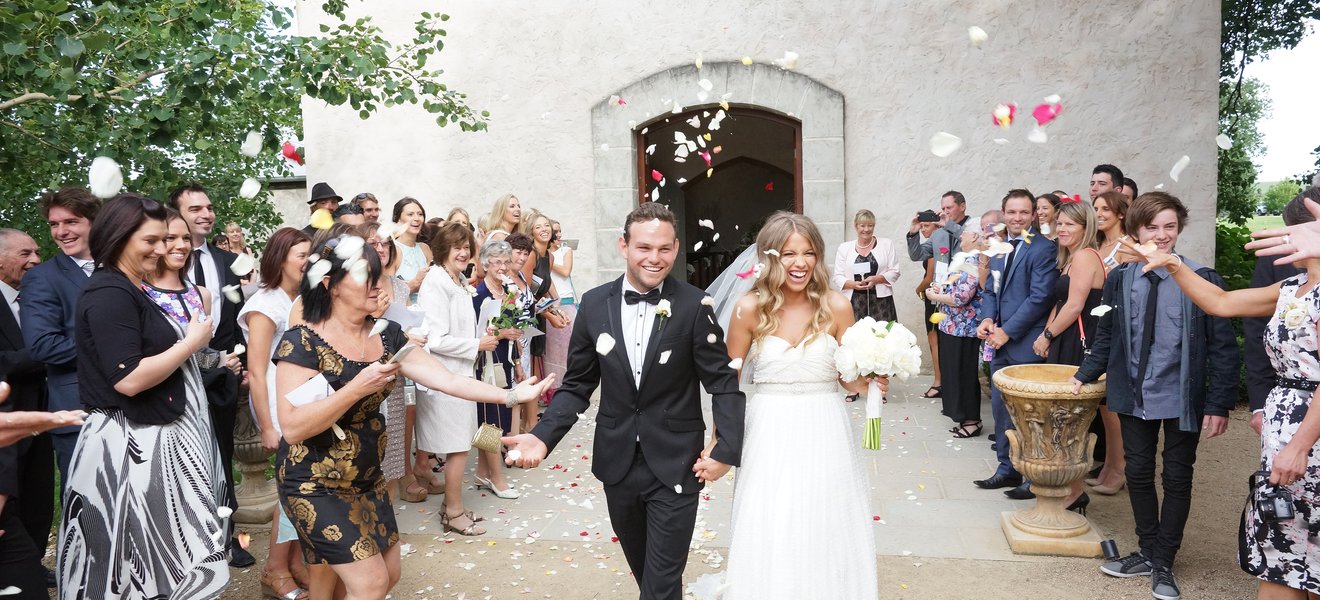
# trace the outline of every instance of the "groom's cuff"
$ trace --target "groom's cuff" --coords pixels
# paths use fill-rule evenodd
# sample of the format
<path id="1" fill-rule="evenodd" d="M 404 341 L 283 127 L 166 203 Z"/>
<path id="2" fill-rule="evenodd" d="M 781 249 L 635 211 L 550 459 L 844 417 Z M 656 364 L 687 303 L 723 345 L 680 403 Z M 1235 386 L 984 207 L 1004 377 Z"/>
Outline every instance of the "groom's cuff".
<path id="1" fill-rule="evenodd" d="M 721 448 L 721 444 L 717 442 L 711 453 L 711 458 L 723 464 L 735 467 L 740 466 L 740 452 L 723 450 Z"/>

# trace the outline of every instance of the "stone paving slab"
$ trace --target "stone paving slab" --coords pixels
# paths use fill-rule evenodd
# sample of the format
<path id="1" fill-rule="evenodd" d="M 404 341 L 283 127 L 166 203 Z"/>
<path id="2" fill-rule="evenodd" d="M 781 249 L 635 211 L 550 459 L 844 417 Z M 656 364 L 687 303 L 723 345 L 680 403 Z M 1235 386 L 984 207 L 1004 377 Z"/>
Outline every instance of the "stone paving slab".
<path id="1" fill-rule="evenodd" d="M 994 455 L 985 436 L 957 441 L 946 430 L 953 424 L 940 414 L 940 401 L 920 398 L 929 381 L 922 376 L 907 382 L 895 382 L 885 409 L 884 447 L 879 451 L 862 451 L 863 466 L 869 477 L 878 555 L 1021 561 L 1038 561 L 1044 558 L 1013 555 L 1000 529 L 1000 512 L 1030 507 L 1030 502 L 1008 500 L 999 490 L 981 490 L 970 483 L 994 472 Z M 486 518 L 487 535 L 475 539 L 543 543 L 566 541 L 610 544 L 615 536 L 609 522 L 602 485 L 590 474 L 591 436 L 596 422 L 594 404 L 539 470 L 509 470 L 509 479 L 523 495 L 517 500 L 504 500 L 473 486 L 470 466 L 463 495 L 465 507 Z M 735 472 L 707 488 L 701 496 L 694 546 L 714 554 L 727 551 Z M 438 520 L 443 494 L 418 504 L 396 503 L 396 515 L 402 532 L 432 535 L 462 541 L 456 534 L 445 535 Z M 865 402 L 849 404 L 856 439 L 860 442 Z M 983 408 L 987 433 L 992 430 L 988 402 Z"/>

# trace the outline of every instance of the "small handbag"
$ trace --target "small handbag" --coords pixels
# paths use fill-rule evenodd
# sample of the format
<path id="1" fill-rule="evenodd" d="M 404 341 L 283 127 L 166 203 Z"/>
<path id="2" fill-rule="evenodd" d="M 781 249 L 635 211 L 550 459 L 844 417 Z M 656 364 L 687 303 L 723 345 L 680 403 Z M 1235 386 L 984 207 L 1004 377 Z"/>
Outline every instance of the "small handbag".
<path id="1" fill-rule="evenodd" d="M 501 388 L 508 388 L 509 384 L 506 372 L 502 364 L 496 361 L 492 351 L 487 351 L 482 353 L 482 364 L 483 368 L 481 380 L 485 383 Z"/>

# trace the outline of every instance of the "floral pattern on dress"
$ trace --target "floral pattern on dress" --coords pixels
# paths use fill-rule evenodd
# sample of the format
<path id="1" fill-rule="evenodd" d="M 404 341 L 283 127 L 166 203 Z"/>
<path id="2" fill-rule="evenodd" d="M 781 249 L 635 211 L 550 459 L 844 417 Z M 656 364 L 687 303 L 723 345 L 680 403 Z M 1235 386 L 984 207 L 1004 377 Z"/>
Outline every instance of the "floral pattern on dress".
<path id="1" fill-rule="evenodd" d="M 184 290 L 165 290 L 146 284 L 142 284 L 141 288 L 148 297 L 165 311 L 172 319 L 186 327 L 192 319 L 191 315 L 206 313 L 197 287 L 189 287 Z"/>
<path id="2" fill-rule="evenodd" d="M 1289 521 L 1267 522 L 1257 514 L 1255 501 L 1248 500 L 1244 516 L 1243 537 L 1240 541 L 1239 560 L 1244 570 L 1260 579 L 1320 595 L 1320 546 L 1314 542 L 1320 535 L 1320 453 L 1313 447 L 1307 459 L 1307 468 L 1302 478 L 1285 487 L 1294 499 L 1295 518 Z M 1286 379 L 1320 381 L 1320 358 L 1316 355 L 1320 342 L 1317 338 L 1317 324 L 1320 320 L 1320 285 L 1298 298 L 1296 293 L 1307 281 L 1306 272 L 1282 282 L 1276 310 L 1264 332 L 1265 349 L 1278 376 Z M 1270 470 L 1275 455 L 1282 450 L 1297 432 L 1308 409 L 1313 392 L 1276 385 L 1267 397 L 1263 417 L 1261 457 L 1262 470 Z"/>
<path id="3" fill-rule="evenodd" d="M 947 317 L 937 324 L 939 330 L 947 335 L 959 337 L 976 337 L 976 330 L 978 325 L 977 316 L 981 303 L 981 297 L 978 277 L 973 273 L 959 272 L 956 279 L 949 286 L 949 291 L 954 301 L 954 305 L 939 303 L 938 310 Z M 966 262 L 975 268 L 977 264 L 975 256 L 968 258 Z"/>

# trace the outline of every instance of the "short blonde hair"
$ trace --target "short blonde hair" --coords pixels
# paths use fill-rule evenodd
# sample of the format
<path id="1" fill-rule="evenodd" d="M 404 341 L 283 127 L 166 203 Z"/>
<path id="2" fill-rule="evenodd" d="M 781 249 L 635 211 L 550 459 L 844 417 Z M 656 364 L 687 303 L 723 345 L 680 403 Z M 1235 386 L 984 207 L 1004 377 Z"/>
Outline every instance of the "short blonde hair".
<path id="1" fill-rule="evenodd" d="M 876 219 L 874 213 L 867 209 L 862 209 L 857 211 L 854 217 L 854 225 L 865 224 L 876 224 Z"/>

